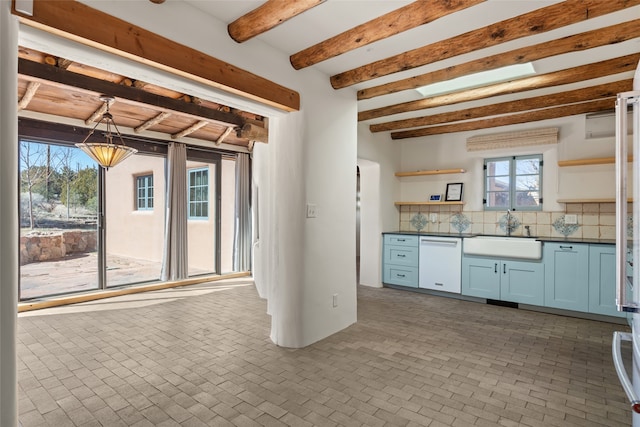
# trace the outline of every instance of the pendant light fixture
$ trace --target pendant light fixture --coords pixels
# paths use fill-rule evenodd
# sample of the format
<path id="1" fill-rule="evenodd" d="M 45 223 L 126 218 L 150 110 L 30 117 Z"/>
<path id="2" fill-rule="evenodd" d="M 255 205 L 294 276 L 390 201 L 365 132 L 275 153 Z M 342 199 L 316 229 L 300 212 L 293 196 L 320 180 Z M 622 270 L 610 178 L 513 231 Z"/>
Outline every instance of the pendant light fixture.
<path id="1" fill-rule="evenodd" d="M 108 170 L 108 168 L 116 165 L 138 151 L 136 149 L 126 146 L 109 110 L 110 104 L 115 101 L 114 97 L 105 95 L 99 97 L 105 104 L 105 111 L 100 119 L 82 142 L 75 145 L 87 154 L 101 166 Z M 104 123 L 106 127 L 106 132 L 102 134 L 103 139 L 97 136 L 92 139 L 99 124 Z M 115 132 L 112 132 L 112 127 Z"/>

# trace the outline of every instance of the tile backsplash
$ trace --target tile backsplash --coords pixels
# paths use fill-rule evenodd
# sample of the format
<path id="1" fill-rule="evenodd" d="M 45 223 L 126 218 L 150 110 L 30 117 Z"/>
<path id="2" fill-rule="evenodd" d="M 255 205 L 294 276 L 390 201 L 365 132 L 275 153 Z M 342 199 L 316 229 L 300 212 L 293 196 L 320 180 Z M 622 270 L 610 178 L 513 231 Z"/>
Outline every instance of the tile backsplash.
<path id="1" fill-rule="evenodd" d="M 506 234 L 506 227 L 509 223 L 512 229 L 511 236 L 527 236 L 527 226 L 531 236 L 550 237 L 560 237 L 570 236 L 576 238 L 603 239 L 615 239 L 615 203 L 568 203 L 564 212 L 535 212 L 513 211 L 508 219 L 505 211 L 463 211 L 463 205 L 400 205 L 400 231 L 413 231 L 459 233 L 495 234 L 500 235 Z M 627 234 L 631 236 L 632 224 L 630 220 L 627 225 Z M 566 215 L 576 216 L 576 224 L 566 218 Z"/>

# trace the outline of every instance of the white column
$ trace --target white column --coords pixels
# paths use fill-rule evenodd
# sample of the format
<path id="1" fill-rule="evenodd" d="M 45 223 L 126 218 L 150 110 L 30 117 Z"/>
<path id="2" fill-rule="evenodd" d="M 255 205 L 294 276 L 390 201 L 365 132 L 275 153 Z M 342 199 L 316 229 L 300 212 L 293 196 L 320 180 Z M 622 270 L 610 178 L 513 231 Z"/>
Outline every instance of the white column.
<path id="1" fill-rule="evenodd" d="M 0 426 L 18 426 L 16 345 L 17 317 L 18 255 L 18 180 L 17 90 L 18 22 L 10 12 L 11 1 L 0 1 L 0 201 L 0 360 Z"/>

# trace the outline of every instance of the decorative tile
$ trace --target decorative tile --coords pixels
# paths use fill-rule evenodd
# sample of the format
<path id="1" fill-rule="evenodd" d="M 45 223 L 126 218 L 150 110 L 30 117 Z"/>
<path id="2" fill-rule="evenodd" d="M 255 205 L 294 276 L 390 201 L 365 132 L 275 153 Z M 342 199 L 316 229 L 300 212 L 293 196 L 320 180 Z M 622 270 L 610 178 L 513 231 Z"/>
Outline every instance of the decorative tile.
<path id="1" fill-rule="evenodd" d="M 562 215 L 553 222 L 553 228 L 560 234 L 566 237 L 576 232 L 579 228 L 579 224 L 565 224 L 565 215 Z"/>
<path id="2" fill-rule="evenodd" d="M 521 224 L 520 220 L 516 217 L 512 215 L 510 215 L 510 219 L 508 221 L 507 214 L 503 214 L 500 218 L 498 222 L 499 227 L 503 232 L 507 233 L 507 226 L 509 225 L 511 229 L 511 234 L 519 228 Z"/>
<path id="3" fill-rule="evenodd" d="M 418 231 L 420 231 L 425 228 L 428 222 L 427 217 L 421 213 L 417 213 L 419 214 L 414 215 L 411 220 L 410 222 L 412 227 Z"/>
<path id="4" fill-rule="evenodd" d="M 627 218 L 626 231 L 627 237 L 632 238 L 633 238 L 633 217 L 632 215 L 628 215 Z"/>
<path id="5" fill-rule="evenodd" d="M 452 227 L 460 233 L 461 233 L 468 229 L 471 224 L 471 222 L 467 216 L 461 213 L 456 213 L 451 216 L 451 220 L 450 222 Z"/>

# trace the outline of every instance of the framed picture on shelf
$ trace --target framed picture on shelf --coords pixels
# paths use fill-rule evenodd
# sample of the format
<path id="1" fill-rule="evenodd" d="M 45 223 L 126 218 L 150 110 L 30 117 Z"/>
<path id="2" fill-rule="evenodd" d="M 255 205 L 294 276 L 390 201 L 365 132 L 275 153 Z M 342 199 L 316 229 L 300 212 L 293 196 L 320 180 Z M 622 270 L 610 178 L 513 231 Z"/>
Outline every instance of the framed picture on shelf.
<path id="1" fill-rule="evenodd" d="M 446 189 L 445 200 L 446 202 L 455 201 L 462 201 L 463 189 L 463 183 L 448 183 Z"/>

